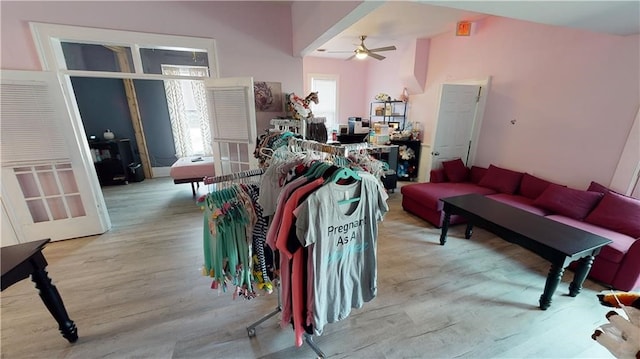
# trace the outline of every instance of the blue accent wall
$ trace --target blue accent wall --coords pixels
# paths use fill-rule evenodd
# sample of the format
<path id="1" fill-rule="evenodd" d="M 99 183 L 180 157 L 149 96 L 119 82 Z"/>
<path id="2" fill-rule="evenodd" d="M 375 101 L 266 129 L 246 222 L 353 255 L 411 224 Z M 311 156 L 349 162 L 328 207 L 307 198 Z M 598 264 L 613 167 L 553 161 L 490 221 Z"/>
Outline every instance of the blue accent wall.
<path id="1" fill-rule="evenodd" d="M 72 77 L 71 79 L 79 110 L 87 136 L 94 135 L 101 140 L 106 128 L 115 133 L 117 138 L 130 138 L 132 145 L 135 159 L 139 162 L 139 153 L 135 141 L 135 137 L 128 106 L 123 81 L 119 79 Z M 163 82 L 159 80 L 134 80 L 147 146 L 152 167 L 159 167 L 170 166 L 176 159 L 172 133 Z"/>
<path id="2" fill-rule="evenodd" d="M 139 104 L 139 108 L 150 158 L 153 167 L 163 167 L 170 166 L 178 159 L 175 155 L 175 149 L 164 85 L 163 81 L 157 80 L 134 80 L 134 83 Z"/>

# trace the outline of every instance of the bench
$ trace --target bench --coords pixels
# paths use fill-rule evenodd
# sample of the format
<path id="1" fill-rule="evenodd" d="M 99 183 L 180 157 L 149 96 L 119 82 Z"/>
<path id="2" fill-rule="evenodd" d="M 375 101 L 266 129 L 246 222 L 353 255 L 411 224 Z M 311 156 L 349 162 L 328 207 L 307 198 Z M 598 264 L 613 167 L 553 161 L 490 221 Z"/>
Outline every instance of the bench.
<path id="1" fill-rule="evenodd" d="M 170 175 L 173 179 L 175 184 L 191 183 L 191 185 L 193 196 L 196 197 L 196 188 L 199 188 L 199 183 L 203 181 L 204 177 L 211 176 L 211 177 L 215 175 L 213 157 L 195 156 L 190 157 L 184 157 L 179 159 L 171 166 Z"/>

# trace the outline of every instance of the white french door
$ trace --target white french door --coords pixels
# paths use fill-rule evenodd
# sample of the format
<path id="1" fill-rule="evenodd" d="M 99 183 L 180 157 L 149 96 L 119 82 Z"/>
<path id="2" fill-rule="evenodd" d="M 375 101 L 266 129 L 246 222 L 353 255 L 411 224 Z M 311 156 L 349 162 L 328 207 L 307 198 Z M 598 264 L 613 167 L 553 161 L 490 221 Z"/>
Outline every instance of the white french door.
<path id="1" fill-rule="evenodd" d="M 441 90 L 435 135 L 433 142 L 432 152 L 431 169 L 441 168 L 441 163 L 452 159 L 459 158 L 466 164 L 471 148 L 471 144 L 472 136 L 478 103 L 480 87 L 479 85 L 467 85 L 443 84 Z"/>
<path id="2" fill-rule="evenodd" d="M 79 138 L 85 138 L 83 129 L 74 127 L 56 74 L 48 72 L 16 71 L 2 70 L 0 83 L 1 87 L 1 149 L 0 164 L 2 175 L 2 189 L 3 219 L 9 222 L 18 242 L 26 242 L 46 238 L 59 240 L 105 233 L 111 226 L 102 197 L 93 196 L 94 190 L 99 187 L 86 145 L 80 143 Z M 3 241 L 2 245 L 10 244 Z"/>
<path id="3" fill-rule="evenodd" d="M 253 155 L 257 137 L 257 132 L 253 84 L 253 79 L 248 77 L 236 78 L 206 79 L 205 84 L 207 91 L 207 103 L 213 142 L 212 146 L 215 170 L 215 175 L 223 175 L 258 168 L 258 161 Z"/>

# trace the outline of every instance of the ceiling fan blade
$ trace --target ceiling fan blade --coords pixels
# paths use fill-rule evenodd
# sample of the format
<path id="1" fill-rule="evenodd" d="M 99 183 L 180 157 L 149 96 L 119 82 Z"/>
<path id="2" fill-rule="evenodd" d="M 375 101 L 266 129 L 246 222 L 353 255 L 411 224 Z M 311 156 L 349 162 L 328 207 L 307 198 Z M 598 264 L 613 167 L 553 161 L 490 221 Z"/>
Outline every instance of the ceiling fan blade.
<path id="1" fill-rule="evenodd" d="M 396 50 L 396 47 L 394 46 L 388 46 L 386 47 L 377 48 L 373 49 L 369 49 L 369 51 L 373 51 L 377 52 L 384 51 Z"/>
<path id="2" fill-rule="evenodd" d="M 355 54 L 351 56 L 344 61 L 348 61 L 354 58 L 355 58 Z"/>
<path id="3" fill-rule="evenodd" d="M 369 56 L 378 60 L 382 60 L 386 58 L 385 57 L 381 55 L 380 55 L 372 52 L 368 52 L 368 56 Z"/>

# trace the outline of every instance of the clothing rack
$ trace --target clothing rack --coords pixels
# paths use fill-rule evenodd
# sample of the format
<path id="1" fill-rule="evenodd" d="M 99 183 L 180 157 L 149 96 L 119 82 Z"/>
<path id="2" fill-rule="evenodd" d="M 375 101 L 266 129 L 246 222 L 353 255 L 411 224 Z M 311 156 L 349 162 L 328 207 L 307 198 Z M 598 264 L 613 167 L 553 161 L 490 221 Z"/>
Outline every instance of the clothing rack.
<path id="1" fill-rule="evenodd" d="M 306 138 L 306 120 L 304 119 L 299 120 L 295 119 L 270 119 L 270 124 L 275 127 L 275 129 L 282 132 L 287 131 L 295 133 L 300 135 L 304 138 Z"/>
<path id="2" fill-rule="evenodd" d="M 264 169 L 251 169 L 253 170 L 248 170 L 240 172 L 217 176 L 211 177 L 208 176 L 203 179 L 204 184 L 212 184 L 231 181 L 239 179 L 251 177 L 261 175 L 264 173 Z"/>
<path id="3" fill-rule="evenodd" d="M 366 144 L 352 144 L 336 146 L 337 145 L 329 145 L 314 141 L 290 137 L 288 141 L 289 147 L 293 149 L 298 148 L 305 150 L 312 150 L 334 155 L 346 157 L 350 151 L 355 151 L 365 149 L 369 146 Z M 282 311 L 281 296 L 280 289 L 278 289 L 278 305 L 275 309 L 247 327 L 247 333 L 249 337 L 253 337 L 257 334 L 255 331 L 256 327 L 277 314 Z M 312 335 L 304 332 L 304 340 L 311 349 L 317 354 L 319 358 L 326 358 L 324 353 L 315 342 Z"/>
<path id="4" fill-rule="evenodd" d="M 314 141 L 295 138 L 291 137 L 289 140 L 289 148 L 300 148 L 304 150 L 310 150 L 317 151 L 334 155 L 339 156 L 348 157 L 349 152 L 362 150 L 368 148 L 368 144 L 364 143 L 349 144 L 339 145 L 330 145 Z"/>
<path id="5" fill-rule="evenodd" d="M 248 337 L 252 338 L 256 336 L 256 327 L 277 314 L 282 311 L 281 296 L 280 289 L 278 289 L 277 292 L 278 305 L 275 309 L 247 327 L 247 331 Z M 305 333 L 304 335 L 305 341 L 318 356 L 320 358 L 325 358 L 325 354 L 317 345 L 313 339 L 312 335 Z"/>

